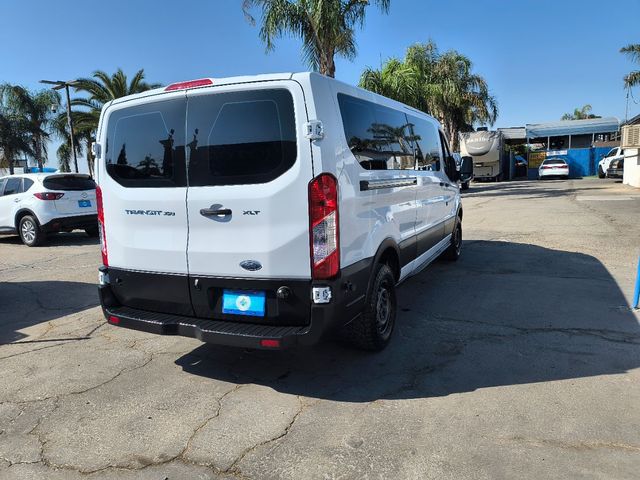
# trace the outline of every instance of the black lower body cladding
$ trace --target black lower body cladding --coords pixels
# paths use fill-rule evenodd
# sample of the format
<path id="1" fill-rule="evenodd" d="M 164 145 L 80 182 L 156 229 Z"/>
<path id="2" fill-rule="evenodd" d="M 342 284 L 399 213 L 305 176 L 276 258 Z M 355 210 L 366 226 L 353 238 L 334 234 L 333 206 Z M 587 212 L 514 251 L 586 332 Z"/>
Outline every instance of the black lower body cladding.
<path id="1" fill-rule="evenodd" d="M 93 214 L 87 215 L 56 218 L 40 226 L 41 230 L 47 233 L 52 233 L 62 231 L 78 229 L 86 229 L 97 228 L 98 226 L 97 214 Z"/>
<path id="2" fill-rule="evenodd" d="M 278 347 L 313 344 L 319 341 L 325 333 L 348 323 L 362 311 L 371 271 L 372 259 L 366 259 L 343 269 L 338 277 L 329 281 L 321 281 L 286 279 L 245 279 L 161 274 L 102 267 L 103 274 L 108 274 L 109 283 L 98 287 L 104 315 L 110 323 L 123 327 L 167 335 L 179 335 L 197 338 L 205 342 L 249 348 L 269 348 L 262 344 L 261 340 L 277 340 Z M 222 312 L 222 294 L 224 289 L 265 292 L 265 317 L 226 314 Z M 312 303 L 312 288 L 331 287 L 332 297 L 330 303 L 318 304 Z"/>

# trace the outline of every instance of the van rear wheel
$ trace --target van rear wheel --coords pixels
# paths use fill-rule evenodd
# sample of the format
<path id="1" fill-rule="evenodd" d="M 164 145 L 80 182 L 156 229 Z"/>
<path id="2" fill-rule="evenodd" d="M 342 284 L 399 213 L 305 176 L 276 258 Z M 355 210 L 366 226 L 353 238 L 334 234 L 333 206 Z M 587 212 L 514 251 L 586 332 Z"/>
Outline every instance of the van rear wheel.
<path id="1" fill-rule="evenodd" d="M 370 351 L 380 351 L 388 345 L 395 325 L 397 306 L 397 300 L 395 286 L 395 278 L 389 266 L 384 264 L 378 264 L 374 270 L 373 281 L 371 285 L 364 310 L 361 316 L 351 322 L 347 327 L 348 340 L 357 348 Z"/>

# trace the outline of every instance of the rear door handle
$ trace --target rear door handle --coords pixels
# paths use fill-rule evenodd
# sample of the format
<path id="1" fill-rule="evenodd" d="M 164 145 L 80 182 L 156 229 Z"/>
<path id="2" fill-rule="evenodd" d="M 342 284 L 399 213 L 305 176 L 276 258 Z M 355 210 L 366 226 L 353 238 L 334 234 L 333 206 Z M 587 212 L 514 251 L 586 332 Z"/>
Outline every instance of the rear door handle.
<path id="1" fill-rule="evenodd" d="M 232 215 L 232 210 L 230 209 L 214 209 L 208 208 L 210 209 L 202 209 L 200 210 L 200 214 L 204 216 L 228 216 Z"/>

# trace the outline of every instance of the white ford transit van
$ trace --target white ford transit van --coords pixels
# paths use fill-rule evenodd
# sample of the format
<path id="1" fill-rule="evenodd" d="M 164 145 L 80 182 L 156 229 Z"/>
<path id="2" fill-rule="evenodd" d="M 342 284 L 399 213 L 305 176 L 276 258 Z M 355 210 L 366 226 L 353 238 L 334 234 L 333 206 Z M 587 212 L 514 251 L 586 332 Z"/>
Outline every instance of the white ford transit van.
<path id="1" fill-rule="evenodd" d="M 314 73 L 296 73 L 188 81 L 110 102 L 103 108 L 94 151 L 97 157 L 97 196 L 103 265 L 100 270 L 100 298 L 106 319 L 114 325 L 156 333 L 195 337 L 205 342 L 254 348 L 274 349 L 317 342 L 325 332 L 340 330 L 358 347 L 376 351 L 388 345 L 397 315 L 396 285 L 443 254 L 454 261 L 461 254 L 462 212 L 456 166 L 438 122 L 426 114 L 392 100 Z"/>

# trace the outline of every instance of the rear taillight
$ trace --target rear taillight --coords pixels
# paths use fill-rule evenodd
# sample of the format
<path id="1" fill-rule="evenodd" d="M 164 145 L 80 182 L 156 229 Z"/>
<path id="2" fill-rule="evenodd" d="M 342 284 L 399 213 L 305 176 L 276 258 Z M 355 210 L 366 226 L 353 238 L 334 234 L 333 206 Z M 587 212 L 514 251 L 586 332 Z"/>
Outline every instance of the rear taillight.
<path id="1" fill-rule="evenodd" d="M 96 186 L 96 193 L 97 215 L 99 231 L 101 243 L 101 247 L 102 261 L 104 266 L 108 266 L 108 255 L 106 238 L 104 218 L 103 200 L 102 193 L 100 186 Z"/>
<path id="2" fill-rule="evenodd" d="M 563 164 L 558 166 L 561 168 L 566 168 L 570 167 L 566 164 Z"/>
<path id="3" fill-rule="evenodd" d="M 65 193 L 53 192 L 39 192 L 34 194 L 35 197 L 41 200 L 57 200 L 63 197 Z"/>
<path id="4" fill-rule="evenodd" d="M 339 238 L 338 197 L 337 179 L 331 174 L 321 174 L 309 183 L 309 203 L 312 279 L 328 279 L 334 277 L 339 273 Z"/>

